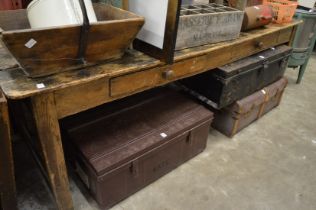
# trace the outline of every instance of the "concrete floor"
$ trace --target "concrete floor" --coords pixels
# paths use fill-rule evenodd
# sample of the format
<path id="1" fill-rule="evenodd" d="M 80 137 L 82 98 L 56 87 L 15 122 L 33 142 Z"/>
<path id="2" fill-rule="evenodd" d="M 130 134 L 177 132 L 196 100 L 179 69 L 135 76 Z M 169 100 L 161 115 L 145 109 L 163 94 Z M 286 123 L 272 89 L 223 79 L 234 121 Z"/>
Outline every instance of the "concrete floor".
<path id="1" fill-rule="evenodd" d="M 314 54 L 301 86 L 295 84 L 297 72 L 289 69 L 286 74 L 290 82 L 281 105 L 258 121 L 241 132 L 232 139 L 227 138 L 214 130 L 210 131 L 207 149 L 203 153 L 139 192 L 115 206 L 112 210 L 160 210 L 164 209 L 177 210 L 190 210 L 194 209 L 203 210 L 209 209 L 230 210 L 292 210 L 316 210 L 316 70 L 316 56 Z M 39 171 L 33 167 L 29 154 L 23 152 L 24 157 L 17 157 L 18 167 L 17 171 L 18 189 L 18 204 L 20 209 L 45 210 L 55 209 L 45 183 L 41 178 Z M 81 210 L 93 210 L 98 208 L 93 200 L 73 175 L 70 182 L 76 209 Z M 15 149 L 22 151 L 24 146 L 19 142 Z"/>

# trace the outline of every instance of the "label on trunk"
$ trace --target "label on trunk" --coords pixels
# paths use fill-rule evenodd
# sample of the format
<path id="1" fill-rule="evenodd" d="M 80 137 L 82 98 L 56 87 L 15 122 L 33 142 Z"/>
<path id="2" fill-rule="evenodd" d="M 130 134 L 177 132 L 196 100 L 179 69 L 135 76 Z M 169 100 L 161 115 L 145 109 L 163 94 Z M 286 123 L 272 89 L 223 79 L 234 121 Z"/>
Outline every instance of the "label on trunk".
<path id="1" fill-rule="evenodd" d="M 160 135 L 162 138 L 166 138 L 167 136 L 167 134 L 165 133 L 160 133 Z"/>

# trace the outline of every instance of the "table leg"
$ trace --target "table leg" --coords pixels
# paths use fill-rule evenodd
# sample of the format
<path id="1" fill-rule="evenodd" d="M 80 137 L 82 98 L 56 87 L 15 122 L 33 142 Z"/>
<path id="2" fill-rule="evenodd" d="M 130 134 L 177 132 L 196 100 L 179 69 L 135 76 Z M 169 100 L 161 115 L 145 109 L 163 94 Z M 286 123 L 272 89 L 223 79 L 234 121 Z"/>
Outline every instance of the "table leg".
<path id="1" fill-rule="evenodd" d="M 12 151 L 12 146 L 10 130 L 10 125 L 7 102 L 5 98 L 0 91 L 0 209 L 5 210 L 12 210 L 17 209 L 16 202 L 15 182 L 14 169 L 14 165 Z"/>
<path id="2" fill-rule="evenodd" d="M 57 206 L 59 210 L 66 210 L 73 209 L 73 205 L 72 201 L 67 172 L 62 145 L 60 130 L 57 115 L 54 96 L 51 92 L 47 94 L 39 95 L 32 97 L 32 104 L 33 112 L 36 123 L 40 144 L 43 155 L 44 163 L 47 171 L 50 184 L 52 190 L 56 201 Z"/>

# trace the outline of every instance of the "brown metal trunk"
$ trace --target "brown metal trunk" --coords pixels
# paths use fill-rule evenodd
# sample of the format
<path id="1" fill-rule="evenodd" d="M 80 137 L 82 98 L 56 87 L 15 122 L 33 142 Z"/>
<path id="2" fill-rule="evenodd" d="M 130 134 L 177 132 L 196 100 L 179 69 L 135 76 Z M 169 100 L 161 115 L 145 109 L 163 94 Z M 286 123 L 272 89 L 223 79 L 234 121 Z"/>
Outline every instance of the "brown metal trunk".
<path id="1" fill-rule="evenodd" d="M 280 104 L 281 99 L 285 88 L 287 84 L 287 78 L 282 78 L 276 82 L 255 93 L 236 102 L 232 105 L 228 107 L 221 110 L 215 110 L 215 118 L 212 126 L 218 130 L 222 133 L 230 137 L 234 136 L 234 135 L 271 110 Z"/>
<path id="2" fill-rule="evenodd" d="M 204 150 L 213 114 L 202 106 L 192 101 L 180 94 L 168 89 L 138 95 L 112 104 L 96 110 L 87 114 L 71 117 L 62 124 L 65 129 L 74 151 L 76 170 L 102 208 L 108 208 L 144 187 Z"/>
<path id="3" fill-rule="evenodd" d="M 265 90 L 267 94 L 267 98 L 265 106 L 263 110 L 262 115 L 263 115 L 271 110 L 275 107 L 279 105 L 281 101 L 283 94 L 284 91 L 288 83 L 287 79 L 286 78 L 282 78 L 282 79 L 266 87 Z"/>

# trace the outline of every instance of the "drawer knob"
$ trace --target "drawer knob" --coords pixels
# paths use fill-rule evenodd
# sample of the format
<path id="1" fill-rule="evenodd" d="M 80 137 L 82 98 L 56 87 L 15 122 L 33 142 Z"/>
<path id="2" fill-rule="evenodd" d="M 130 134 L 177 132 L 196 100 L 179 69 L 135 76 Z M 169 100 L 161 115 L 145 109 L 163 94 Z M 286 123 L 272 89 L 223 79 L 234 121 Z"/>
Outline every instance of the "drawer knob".
<path id="1" fill-rule="evenodd" d="M 255 45 L 257 48 L 263 48 L 264 47 L 264 43 L 261 41 L 257 41 Z"/>
<path id="2" fill-rule="evenodd" d="M 174 76 L 174 71 L 172 70 L 168 70 L 164 71 L 162 75 L 164 79 L 172 79 Z"/>

